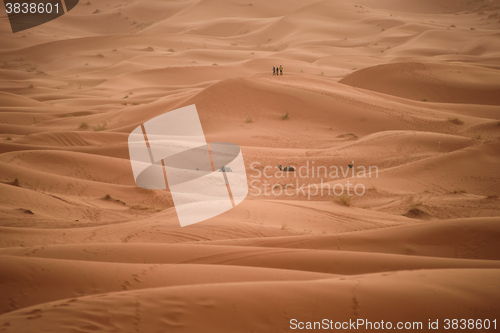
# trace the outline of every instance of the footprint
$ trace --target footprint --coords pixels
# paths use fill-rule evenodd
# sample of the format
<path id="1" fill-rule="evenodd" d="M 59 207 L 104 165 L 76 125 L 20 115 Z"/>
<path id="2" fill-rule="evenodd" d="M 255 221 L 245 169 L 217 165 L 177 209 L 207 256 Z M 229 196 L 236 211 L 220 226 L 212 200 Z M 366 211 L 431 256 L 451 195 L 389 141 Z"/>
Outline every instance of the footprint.
<path id="1" fill-rule="evenodd" d="M 353 297 L 353 304 L 352 308 L 353 310 L 353 314 L 357 319 L 358 315 L 358 310 L 359 304 L 356 298 L 357 297 Z"/>

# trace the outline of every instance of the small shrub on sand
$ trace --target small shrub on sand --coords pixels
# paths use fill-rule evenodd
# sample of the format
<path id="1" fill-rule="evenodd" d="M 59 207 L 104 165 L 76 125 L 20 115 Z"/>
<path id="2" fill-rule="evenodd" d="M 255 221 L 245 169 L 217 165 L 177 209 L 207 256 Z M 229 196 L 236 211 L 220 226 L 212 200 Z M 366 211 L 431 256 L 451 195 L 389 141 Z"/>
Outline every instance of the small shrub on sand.
<path id="1" fill-rule="evenodd" d="M 448 121 L 454 124 L 458 125 L 462 125 L 465 123 L 462 120 L 456 117 L 454 118 L 448 118 Z"/>
<path id="2" fill-rule="evenodd" d="M 151 208 L 145 206 L 139 205 L 132 205 L 131 204 L 130 209 L 137 210 L 147 210 Z"/>
<path id="3" fill-rule="evenodd" d="M 246 121 L 244 122 L 247 123 L 252 123 L 253 122 L 251 117 L 247 117 Z"/>
<path id="4" fill-rule="evenodd" d="M 346 194 L 343 194 L 339 196 L 339 201 L 345 206 L 350 206 L 351 204 L 351 198 L 350 196 Z"/>
<path id="5" fill-rule="evenodd" d="M 497 126 L 500 126 L 500 121 L 498 121 L 497 124 Z"/>
<path id="6" fill-rule="evenodd" d="M 288 110 L 285 114 L 285 115 L 282 116 L 282 120 L 286 120 L 289 119 L 289 114 Z"/>
<path id="7" fill-rule="evenodd" d="M 359 137 L 356 135 L 352 133 L 345 133 L 347 134 L 342 134 L 336 137 L 339 138 L 353 140 L 357 140 Z"/>
<path id="8" fill-rule="evenodd" d="M 419 219 L 427 219 L 431 216 L 428 213 L 423 210 L 419 208 L 414 207 L 414 208 L 409 209 L 407 213 L 403 215 L 406 216 L 404 217 Z"/>
<path id="9" fill-rule="evenodd" d="M 87 129 L 89 127 L 88 124 L 89 123 L 83 122 L 82 122 L 79 127 L 79 129 Z"/>
<path id="10" fill-rule="evenodd" d="M 112 199 L 111 195 L 107 194 L 102 198 L 105 200 L 111 200 Z"/>
<path id="11" fill-rule="evenodd" d="M 34 87 L 33 83 L 32 85 L 31 83 L 29 86 L 29 89 L 33 89 Z"/>
<path id="12" fill-rule="evenodd" d="M 14 182 L 13 183 L 14 186 L 20 187 L 20 183 L 18 178 L 15 178 Z"/>
<path id="13" fill-rule="evenodd" d="M 105 121 L 102 125 L 100 124 L 96 127 L 94 127 L 94 131 L 102 131 L 106 129 L 106 127 L 107 123 Z"/>
<path id="14" fill-rule="evenodd" d="M 12 139 L 9 135 L 6 139 L 6 140 L 11 141 Z"/>

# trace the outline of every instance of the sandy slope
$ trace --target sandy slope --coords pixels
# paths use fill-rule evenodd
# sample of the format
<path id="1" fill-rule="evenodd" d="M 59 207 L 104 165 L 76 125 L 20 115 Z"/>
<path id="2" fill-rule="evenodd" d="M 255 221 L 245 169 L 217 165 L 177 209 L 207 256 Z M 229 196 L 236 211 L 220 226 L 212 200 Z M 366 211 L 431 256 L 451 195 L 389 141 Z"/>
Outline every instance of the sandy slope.
<path id="1" fill-rule="evenodd" d="M 410 0 L 351 1 L 303 0 L 197 0 L 175 1 L 135 0 L 84 1 L 60 19 L 13 35 L 3 10 L 0 19 L 0 290 L 0 332 L 281 332 L 290 331 L 289 319 L 304 321 L 366 319 L 373 321 L 423 321 L 451 318 L 493 319 L 498 314 L 500 199 L 500 5 L 498 1 Z M 196 103 L 207 142 L 226 141 L 241 145 L 251 194 L 236 208 L 204 222 L 180 228 L 170 192 L 137 188 L 131 172 L 127 142 L 128 134 L 145 121 L 168 111 Z M 363 184 L 364 195 L 351 197 L 350 206 L 344 206 L 335 194 L 323 191 L 342 185 L 351 191 Z M 277 173 L 279 164 L 300 167 L 307 176 Z M 375 167 L 372 177 L 359 178 L 359 167 Z M 284 66 L 284 76 L 271 76 L 272 66 Z M 334 165 L 341 175 L 329 173 Z"/>
<path id="2" fill-rule="evenodd" d="M 432 102 L 495 105 L 500 105 L 500 98 L 498 94 L 500 87 L 500 75 L 496 69 L 473 68 L 472 66 L 411 63 L 398 63 L 394 64 L 382 65 L 361 70 L 346 77 L 339 82 L 366 89 L 376 91 L 409 99 L 420 100 Z M 406 87 L 410 86 L 411 90 Z"/>
<path id="3" fill-rule="evenodd" d="M 61 332 L 70 332 L 74 330 L 125 331 L 132 329 L 140 331 L 150 331 L 159 328 L 188 332 L 225 332 L 244 331 L 275 332 L 277 326 L 288 327 L 291 318 L 300 321 L 321 321 L 325 319 L 342 322 L 367 317 L 372 321 L 399 322 L 408 320 L 408 312 L 412 313 L 412 322 L 421 322 L 426 325 L 429 319 L 443 321 L 449 317 L 494 316 L 498 309 L 498 290 L 495 286 L 499 277 L 499 270 L 433 270 L 425 271 L 403 272 L 317 280 L 309 282 L 275 282 L 222 284 L 150 289 L 106 294 L 62 300 L 19 310 L 5 314 L 0 318 L 4 331 L 28 332 L 32 330 L 49 331 L 56 325 Z M 463 282 L 471 280 L 479 282 L 475 284 Z M 441 311 L 428 306 L 430 302 Z M 401 303 L 408 304 L 402 309 Z M 383 298 L 384 306 L 379 305 Z"/>
<path id="4" fill-rule="evenodd" d="M 402 227 L 394 227 L 362 232 L 338 234 L 340 235 L 280 237 L 265 239 L 227 240 L 205 243 L 213 245 L 227 245 L 311 249 L 368 252 L 437 257 L 478 259 L 499 260 L 498 248 L 494 241 L 499 237 L 499 229 L 498 218 L 472 218 L 468 219 L 449 220 L 437 222 L 431 222 Z"/>

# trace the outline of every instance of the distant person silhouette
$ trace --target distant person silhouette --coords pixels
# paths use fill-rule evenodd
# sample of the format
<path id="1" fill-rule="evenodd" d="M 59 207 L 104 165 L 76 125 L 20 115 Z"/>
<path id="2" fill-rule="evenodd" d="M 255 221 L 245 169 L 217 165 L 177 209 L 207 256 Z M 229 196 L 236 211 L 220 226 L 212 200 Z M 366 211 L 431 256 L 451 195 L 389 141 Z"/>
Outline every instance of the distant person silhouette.
<path id="1" fill-rule="evenodd" d="M 283 72 L 283 68 L 280 64 L 279 71 L 280 69 L 280 75 L 284 75 L 283 74 L 282 70 Z"/>
<path id="2" fill-rule="evenodd" d="M 274 66 L 273 67 L 273 75 L 275 75 L 276 70 Z"/>
<path id="3" fill-rule="evenodd" d="M 277 65 L 276 70 L 276 74 L 278 77 L 279 73 L 279 68 Z"/>

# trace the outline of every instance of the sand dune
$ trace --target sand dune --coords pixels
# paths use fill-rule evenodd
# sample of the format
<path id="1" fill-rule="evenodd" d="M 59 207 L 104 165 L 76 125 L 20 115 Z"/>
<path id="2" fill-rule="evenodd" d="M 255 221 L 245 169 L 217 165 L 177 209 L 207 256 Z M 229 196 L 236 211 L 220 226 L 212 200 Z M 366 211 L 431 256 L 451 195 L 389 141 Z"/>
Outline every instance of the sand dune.
<path id="1" fill-rule="evenodd" d="M 242 248 L 229 246 L 203 246 L 187 244 L 173 244 L 167 245 L 149 244 L 145 246 L 137 244 L 115 245 L 103 248 L 101 244 L 61 246 L 46 249 L 32 248 L 8 252 L 9 255 L 18 255 L 43 258 L 53 258 L 69 260 L 95 261 L 125 263 L 176 264 L 202 264 L 272 268 L 333 274 L 347 275 L 406 270 L 449 268 L 498 268 L 500 264 L 494 260 L 479 260 L 431 258 L 375 253 L 363 253 L 344 251 L 335 251 L 276 249 L 246 247 Z"/>
<path id="2" fill-rule="evenodd" d="M 334 275 L 308 272 L 251 267 L 234 267 L 219 265 L 206 265 L 130 264 L 89 262 L 85 263 L 73 260 L 59 260 L 20 258 L 3 256 L 1 260 L 4 268 L 1 279 L 6 288 L 2 288 L 2 295 L 8 301 L 0 309 L 1 314 L 17 309 L 62 299 L 129 290 L 187 285 L 259 281 L 292 281 L 309 280 L 329 278 Z M 26 294 L 22 286 L 13 287 L 20 280 L 29 282 L 32 287 L 30 293 Z"/>
<path id="3" fill-rule="evenodd" d="M 438 320 L 442 332 L 445 318 L 497 319 L 499 294 L 500 162 L 500 5 L 495 1 L 410 0 L 344 1 L 308 0 L 267 1 L 213 0 L 162 1 L 150 0 L 83 1 L 62 17 L 28 30 L 12 33 L 6 13 L 0 14 L 0 290 L 0 332 L 294 332 L 290 319 L 306 322 L 327 319 L 340 322 L 352 320 L 423 322 L 423 331 L 429 331 L 428 322 Z M 237 207 L 211 219 L 181 228 L 170 191 L 142 189 L 135 184 L 129 160 L 128 134 L 146 121 L 169 111 L 195 103 L 207 142 L 231 142 L 241 146 L 250 193 Z M 350 191 L 364 189 L 346 199 L 327 191 L 338 186 Z M 279 174 L 277 165 L 292 166 L 299 172 Z M 284 76 L 272 76 L 272 66 L 284 66 Z M 363 166 L 374 173 L 359 177 Z"/>
<path id="4" fill-rule="evenodd" d="M 367 68 L 356 72 L 344 78 L 339 82 L 357 87 L 376 91 L 409 99 L 433 102 L 450 103 L 500 105 L 500 99 L 498 92 L 500 88 L 500 75 L 497 70 L 493 70 L 481 68 L 475 68 L 471 66 L 413 63 L 397 63 Z"/>
<path id="5" fill-rule="evenodd" d="M 307 282 L 274 282 L 204 285 L 169 288 L 159 288 L 98 295 L 58 301 L 27 308 L 2 315 L 0 319 L 6 332 L 20 328 L 21 332 L 27 332 L 34 329 L 46 331 L 57 325 L 62 332 L 77 329 L 107 331 L 119 330 L 124 331 L 134 327 L 140 330 L 149 330 L 161 327 L 183 331 L 232 332 L 240 329 L 242 323 L 246 323 L 245 330 L 258 330 L 264 332 L 273 332 L 276 326 L 289 327 L 290 317 L 302 321 L 320 321 L 325 318 L 342 322 L 354 318 L 367 317 L 374 321 L 407 321 L 411 311 L 411 321 L 427 323 L 429 317 L 442 321 L 452 316 L 481 316 L 486 306 L 493 315 L 497 309 L 498 291 L 484 293 L 484 287 L 492 289 L 498 279 L 498 270 L 435 270 L 415 272 L 398 272 L 390 274 L 362 275 L 357 277 L 326 279 Z M 387 307 L 395 308 L 410 300 L 406 308 L 387 313 Z M 429 300 L 442 310 L 437 313 L 427 306 Z M 463 283 L 469 280 L 479 281 L 481 285 Z M 383 297 L 386 307 L 379 306 Z"/>
<path id="6" fill-rule="evenodd" d="M 221 245 L 290 248 L 370 252 L 436 257 L 499 260 L 496 244 L 494 240 L 498 237 L 498 218 L 472 218 L 464 219 L 426 223 L 401 227 L 394 227 L 377 230 L 327 236 L 307 236 L 281 237 L 266 239 L 228 240 L 212 242 L 206 244 Z M 475 236 L 471 240 L 471 235 Z"/>

